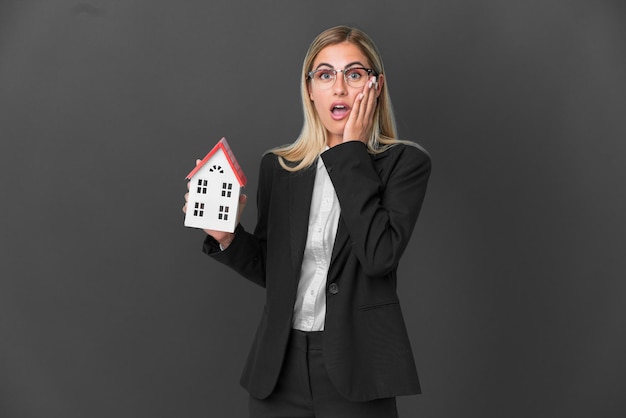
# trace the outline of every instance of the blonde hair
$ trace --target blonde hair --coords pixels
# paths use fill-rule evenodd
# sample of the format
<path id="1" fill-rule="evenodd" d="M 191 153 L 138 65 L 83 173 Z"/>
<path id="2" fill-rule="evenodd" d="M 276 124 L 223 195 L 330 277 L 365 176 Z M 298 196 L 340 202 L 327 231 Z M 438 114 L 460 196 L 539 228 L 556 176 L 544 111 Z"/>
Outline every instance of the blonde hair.
<path id="1" fill-rule="evenodd" d="M 384 74 L 384 69 L 380 53 L 371 38 L 364 32 L 356 28 L 345 26 L 337 26 L 321 32 L 312 42 L 305 57 L 302 68 L 301 81 L 301 96 L 304 115 L 304 123 L 299 137 L 291 144 L 275 148 L 269 151 L 277 155 L 281 166 L 289 171 L 297 171 L 311 166 L 325 148 L 327 139 L 326 131 L 319 117 L 309 96 L 307 75 L 312 69 L 313 62 L 322 49 L 328 46 L 345 42 L 349 42 L 359 47 L 368 60 L 376 75 Z M 367 148 L 370 153 L 379 153 L 400 142 L 396 137 L 396 126 L 386 80 L 384 81 L 375 110 L 372 131 L 367 143 Z"/>

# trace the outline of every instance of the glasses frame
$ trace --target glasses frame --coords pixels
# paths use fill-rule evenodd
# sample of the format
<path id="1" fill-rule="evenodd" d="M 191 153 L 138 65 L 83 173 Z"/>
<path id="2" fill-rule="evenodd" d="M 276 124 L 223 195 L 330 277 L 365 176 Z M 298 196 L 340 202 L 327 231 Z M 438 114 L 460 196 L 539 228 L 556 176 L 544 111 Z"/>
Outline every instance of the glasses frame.
<path id="1" fill-rule="evenodd" d="M 328 89 L 333 87 L 337 79 L 337 73 L 342 71 L 344 80 L 347 86 L 354 88 L 360 88 L 364 86 L 355 87 L 351 85 L 347 78 L 346 71 L 353 70 L 365 70 L 367 73 L 366 82 L 373 73 L 377 77 L 378 75 L 374 69 L 362 67 L 349 67 L 347 68 L 341 69 L 321 68 L 308 72 L 306 78 L 307 80 L 311 80 L 312 84 L 315 85 L 324 90 Z M 324 87 L 316 85 L 313 77 L 316 73 L 322 71 L 327 71 L 332 73 L 334 77 L 332 83 Z"/>

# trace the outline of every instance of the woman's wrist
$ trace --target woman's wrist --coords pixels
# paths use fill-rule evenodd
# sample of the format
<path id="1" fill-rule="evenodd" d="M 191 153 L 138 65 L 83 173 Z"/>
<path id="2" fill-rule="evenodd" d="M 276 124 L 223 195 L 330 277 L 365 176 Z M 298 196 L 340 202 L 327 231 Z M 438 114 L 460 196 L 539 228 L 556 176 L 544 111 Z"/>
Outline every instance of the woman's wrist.
<path id="1" fill-rule="evenodd" d="M 228 233 L 230 234 L 225 235 L 222 239 L 218 240 L 219 245 L 221 250 L 225 250 L 232 242 L 236 234 L 232 233 Z"/>

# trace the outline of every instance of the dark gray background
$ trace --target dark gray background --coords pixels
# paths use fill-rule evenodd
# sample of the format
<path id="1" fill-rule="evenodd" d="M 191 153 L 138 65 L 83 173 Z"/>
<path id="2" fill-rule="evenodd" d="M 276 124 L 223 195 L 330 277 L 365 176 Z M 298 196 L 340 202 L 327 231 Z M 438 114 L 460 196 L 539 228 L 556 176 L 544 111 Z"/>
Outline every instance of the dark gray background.
<path id="1" fill-rule="evenodd" d="M 247 395 L 237 382 L 263 302 L 263 291 L 200 254 L 202 232 L 183 227 L 184 177 L 221 136 L 227 136 L 250 181 L 246 191 L 254 202 L 259 158 L 265 149 L 294 140 L 302 123 L 298 85 L 301 62 L 311 39 L 324 28 L 343 23 L 357 25 L 372 35 L 382 52 L 402 137 L 418 141 L 432 153 L 434 168 L 426 203 L 401 268 L 400 293 L 425 394 L 398 400 L 402 417 L 626 417 L 625 393 L 626 313 L 626 200 L 624 192 L 626 139 L 626 9 L 622 1 L 479 0 L 363 1 L 236 1 L 96 0 L 0 1 L 0 156 L 1 160 L 0 417 L 97 417 L 245 417 Z M 250 203 L 242 222 L 252 229 L 257 208 Z"/>

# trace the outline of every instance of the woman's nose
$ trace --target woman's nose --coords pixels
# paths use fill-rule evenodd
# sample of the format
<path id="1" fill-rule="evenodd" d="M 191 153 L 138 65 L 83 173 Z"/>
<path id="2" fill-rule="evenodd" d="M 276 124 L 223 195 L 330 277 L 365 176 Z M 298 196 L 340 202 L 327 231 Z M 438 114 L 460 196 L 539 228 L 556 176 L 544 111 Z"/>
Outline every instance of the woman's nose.
<path id="1" fill-rule="evenodd" d="M 346 94 L 347 90 L 347 87 L 345 79 L 343 73 L 337 73 L 335 82 L 333 88 L 335 92 L 335 94 L 342 95 Z"/>

